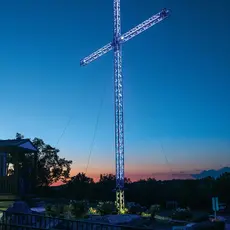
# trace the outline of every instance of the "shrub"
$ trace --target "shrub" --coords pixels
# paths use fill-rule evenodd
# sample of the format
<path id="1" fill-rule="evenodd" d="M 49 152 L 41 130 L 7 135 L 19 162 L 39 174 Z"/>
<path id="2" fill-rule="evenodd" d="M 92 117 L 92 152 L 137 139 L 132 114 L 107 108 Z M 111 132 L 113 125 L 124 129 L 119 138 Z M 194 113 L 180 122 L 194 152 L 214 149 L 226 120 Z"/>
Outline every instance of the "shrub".
<path id="1" fill-rule="evenodd" d="M 127 203 L 128 210 L 127 208 L 127 210 L 129 214 L 133 214 L 140 215 L 147 217 L 145 216 L 149 216 L 150 213 L 148 209 L 147 211 L 147 208 L 142 206 L 139 204 L 132 202 L 131 202 Z M 142 214 L 143 212 L 143 215 Z"/>
<path id="2" fill-rule="evenodd" d="M 61 204 L 49 204 L 45 206 L 46 213 L 48 216 L 64 218 L 63 217 L 70 219 L 68 218 L 76 218 L 83 217 L 87 212 L 87 203 L 84 201 L 69 201 L 71 202 L 67 205 Z"/>
<path id="3" fill-rule="evenodd" d="M 52 205 L 51 204 L 47 204 L 45 207 L 46 212 L 50 212 L 52 207 Z"/>
<path id="4" fill-rule="evenodd" d="M 53 205 L 49 204 L 45 206 L 46 213 L 48 216 L 57 217 L 63 217 L 64 213 L 64 206 L 60 204 L 55 204 Z"/>
<path id="5" fill-rule="evenodd" d="M 192 214 L 190 210 L 186 209 L 178 208 L 174 211 L 173 211 L 172 215 L 172 219 L 179 220 L 185 220 L 183 221 L 187 220 L 190 220 L 192 218 Z"/>
<path id="6" fill-rule="evenodd" d="M 113 202 L 99 202 L 97 208 L 101 215 L 105 215 L 112 214 L 116 212 L 115 206 Z"/>
<path id="7" fill-rule="evenodd" d="M 53 217 L 58 217 L 59 215 L 58 205 L 52 205 L 50 212 L 50 215 Z"/>
<path id="8" fill-rule="evenodd" d="M 100 215 L 100 213 L 98 209 L 90 207 L 88 211 L 88 215 Z"/>
<path id="9" fill-rule="evenodd" d="M 80 218 L 84 216 L 87 212 L 87 203 L 84 201 L 77 201 L 71 200 L 69 206 L 71 214 L 76 218 Z"/>
<path id="10" fill-rule="evenodd" d="M 160 205 L 156 204 L 155 205 L 151 205 L 150 210 L 149 208 L 149 212 L 150 214 L 152 219 L 154 219 L 154 218 L 158 211 L 159 213 L 160 209 Z"/>
<path id="11" fill-rule="evenodd" d="M 146 212 L 142 212 L 141 215 L 142 217 L 147 218 L 152 217 L 152 215 L 150 213 Z"/>
<path id="12" fill-rule="evenodd" d="M 194 216 L 192 219 L 192 223 L 193 222 L 197 223 L 207 221 L 209 220 L 209 215 L 207 213 L 203 213 L 198 216 Z"/>
<path id="13" fill-rule="evenodd" d="M 45 207 L 45 211 L 46 215 L 51 216 L 52 216 L 53 209 L 52 207 L 53 205 L 51 204 L 47 204 Z"/>
<path id="14" fill-rule="evenodd" d="M 138 214 L 138 215 L 142 213 L 143 211 L 143 207 L 142 209 L 141 205 L 137 204 L 133 204 L 129 206 L 131 207 L 128 208 L 128 212 L 131 214 Z"/>
<path id="15" fill-rule="evenodd" d="M 72 213 L 72 210 L 70 205 L 64 205 L 63 210 L 64 208 L 63 213 L 64 218 L 71 219 L 74 217 Z"/>

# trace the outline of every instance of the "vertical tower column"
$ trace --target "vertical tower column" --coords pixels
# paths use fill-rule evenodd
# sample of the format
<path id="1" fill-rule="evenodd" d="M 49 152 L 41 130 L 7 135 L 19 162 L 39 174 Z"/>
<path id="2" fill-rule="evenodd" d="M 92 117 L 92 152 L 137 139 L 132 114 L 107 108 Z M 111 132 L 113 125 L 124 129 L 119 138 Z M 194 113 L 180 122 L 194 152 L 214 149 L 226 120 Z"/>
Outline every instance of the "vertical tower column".
<path id="1" fill-rule="evenodd" d="M 114 80 L 115 102 L 115 146 L 116 168 L 116 204 L 117 210 L 121 213 L 124 208 L 124 136 L 123 113 L 123 99 L 122 66 L 122 54 L 121 47 L 118 40 L 121 35 L 121 30 L 120 7 L 120 0 L 114 0 L 114 37 L 113 41 L 114 49 Z"/>
<path id="2" fill-rule="evenodd" d="M 116 206 L 118 211 L 121 212 L 124 210 L 124 146 L 124 132 L 123 109 L 123 94 L 122 57 L 121 45 L 131 39 L 138 35 L 165 19 L 169 14 L 169 10 L 165 9 L 151 17 L 122 35 L 121 34 L 121 28 L 120 5 L 120 0 L 113 0 L 114 20 L 114 28 L 113 41 L 104 46 L 86 57 L 80 61 L 80 65 L 84 66 L 88 64 L 102 56 L 112 50 L 114 50 L 114 94 L 115 100 L 115 147 L 116 169 Z"/>

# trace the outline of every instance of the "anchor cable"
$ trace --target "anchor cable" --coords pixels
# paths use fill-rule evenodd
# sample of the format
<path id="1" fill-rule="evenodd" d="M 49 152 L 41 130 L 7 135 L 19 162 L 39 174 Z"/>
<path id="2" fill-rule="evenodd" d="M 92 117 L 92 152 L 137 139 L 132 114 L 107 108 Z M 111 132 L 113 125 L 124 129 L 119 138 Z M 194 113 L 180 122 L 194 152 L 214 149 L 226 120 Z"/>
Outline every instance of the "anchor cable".
<path id="1" fill-rule="evenodd" d="M 90 149 L 89 154 L 87 161 L 85 172 L 86 175 L 87 173 L 90 161 L 92 155 L 93 149 L 95 145 L 96 134 L 97 134 L 99 122 L 101 114 L 101 112 L 104 102 L 106 90 L 106 84 L 105 84 L 102 95 L 100 102 L 99 108 L 97 116 L 94 130 L 93 135 L 92 141 L 90 145 Z"/>
<path id="2" fill-rule="evenodd" d="M 71 116 L 68 121 L 66 125 L 63 130 L 63 131 L 60 136 L 59 139 L 58 139 L 56 144 L 55 147 L 55 149 L 63 137 L 65 133 L 73 118 L 73 116 Z"/>

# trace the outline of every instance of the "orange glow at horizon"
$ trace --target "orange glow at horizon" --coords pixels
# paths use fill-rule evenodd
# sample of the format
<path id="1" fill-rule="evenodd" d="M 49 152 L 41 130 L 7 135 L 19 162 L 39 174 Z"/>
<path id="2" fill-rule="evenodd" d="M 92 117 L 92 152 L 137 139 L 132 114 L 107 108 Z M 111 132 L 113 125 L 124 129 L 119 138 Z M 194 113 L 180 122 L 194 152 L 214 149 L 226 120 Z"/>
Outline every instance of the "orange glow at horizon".
<path id="1" fill-rule="evenodd" d="M 183 139 L 177 138 L 174 139 L 166 138 L 162 140 L 164 144 L 166 153 L 169 157 L 169 164 L 165 159 L 164 155 L 162 155 L 161 145 L 156 141 L 148 142 L 150 141 L 140 141 L 132 145 L 127 145 L 127 152 L 125 162 L 125 177 L 129 178 L 133 181 L 149 178 L 154 178 L 158 180 L 185 179 L 192 179 L 191 174 L 197 174 L 204 170 L 216 169 L 227 162 L 229 156 L 227 150 L 230 142 L 223 140 L 208 138 L 204 139 L 188 138 Z M 88 169 L 87 170 L 87 176 L 92 178 L 97 182 L 101 174 L 115 174 L 115 168 L 114 155 L 111 151 L 108 146 L 104 147 L 102 146 L 104 150 L 99 150 L 101 145 L 98 145 L 90 160 Z M 88 154 L 84 154 L 83 150 L 79 150 L 76 156 L 75 151 L 65 150 L 69 153 L 64 155 L 74 161 L 70 175 L 71 177 L 76 175 L 80 172 L 86 173 L 87 158 Z M 216 154 L 222 152 L 222 157 L 217 159 Z"/>
<path id="2" fill-rule="evenodd" d="M 124 177 L 130 178 L 132 182 L 133 182 L 137 181 L 141 179 L 154 178 L 157 180 L 163 180 L 182 179 L 192 179 L 192 178 L 191 174 L 196 173 L 198 172 L 193 170 L 191 171 L 182 172 L 178 170 L 173 172 L 167 172 L 164 167 L 160 167 L 160 165 L 158 165 L 158 172 L 152 172 L 152 174 L 150 170 L 143 170 L 142 169 L 140 173 L 137 172 L 141 170 L 137 170 L 135 171 L 131 166 L 130 170 L 127 170 L 127 172 Z M 102 170 L 105 172 L 99 172 L 102 171 L 97 169 L 95 170 L 89 170 L 89 171 L 86 175 L 89 177 L 94 178 L 92 179 L 96 182 L 99 180 L 100 174 L 116 174 L 112 170 L 108 171 L 106 170 Z M 72 169 L 70 175 L 71 178 L 79 173 L 84 172 L 83 170 L 81 171 Z M 57 182 L 52 185 L 53 186 L 57 186 L 63 184 L 62 182 Z"/>
<path id="3" fill-rule="evenodd" d="M 165 164 L 147 164 L 149 163 L 143 164 L 129 164 L 131 163 L 125 165 L 125 177 L 129 178 L 133 181 L 149 178 L 149 177 L 154 178 L 157 180 L 163 180 L 181 178 L 191 178 L 190 174 L 198 173 L 206 169 L 211 168 L 207 165 L 203 164 L 195 164 L 196 169 L 194 168 L 194 164 L 190 163 L 181 165 L 175 164 L 170 164 L 170 168 Z M 97 165 L 97 167 L 89 167 L 87 172 L 87 176 L 91 177 L 95 181 L 99 180 L 100 174 L 115 174 L 115 166 L 109 163 L 101 166 Z M 85 167 L 80 167 L 76 164 L 74 164 L 70 174 L 71 177 L 76 175 L 80 172 L 85 172 Z"/>

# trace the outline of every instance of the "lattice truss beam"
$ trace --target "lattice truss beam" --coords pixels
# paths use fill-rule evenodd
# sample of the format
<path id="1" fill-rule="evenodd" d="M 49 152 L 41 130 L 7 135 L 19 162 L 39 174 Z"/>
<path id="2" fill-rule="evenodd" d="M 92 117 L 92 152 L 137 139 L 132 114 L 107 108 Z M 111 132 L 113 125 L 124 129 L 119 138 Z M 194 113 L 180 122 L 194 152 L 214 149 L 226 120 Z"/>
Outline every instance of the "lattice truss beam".
<path id="1" fill-rule="evenodd" d="M 112 50 L 114 51 L 114 84 L 115 106 L 115 145 L 116 167 L 116 206 L 119 212 L 122 213 L 125 204 L 124 199 L 124 132 L 123 109 L 123 99 L 122 64 L 122 56 L 121 45 L 155 25 L 162 21 L 169 16 L 169 10 L 164 9 L 125 33 L 121 35 L 121 29 L 120 6 L 120 0 L 113 0 L 114 18 L 114 34 L 112 42 L 109 43 L 91 54 L 80 61 L 80 65 L 84 66 L 90 63 Z"/>

